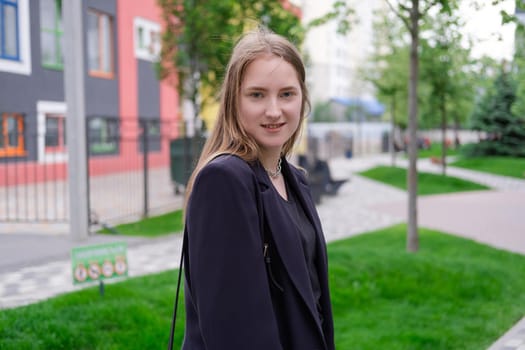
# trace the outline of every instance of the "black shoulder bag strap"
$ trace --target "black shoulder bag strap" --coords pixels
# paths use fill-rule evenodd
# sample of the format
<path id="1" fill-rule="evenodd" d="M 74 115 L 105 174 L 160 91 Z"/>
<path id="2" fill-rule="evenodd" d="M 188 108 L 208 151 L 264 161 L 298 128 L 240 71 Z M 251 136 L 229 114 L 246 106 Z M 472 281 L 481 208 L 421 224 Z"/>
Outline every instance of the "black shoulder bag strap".
<path id="1" fill-rule="evenodd" d="M 180 262 L 179 267 L 177 284 L 175 300 L 171 326 L 168 350 L 173 350 L 174 340 L 174 336 L 176 321 L 178 305 L 179 296 L 182 276 L 182 272 L 184 257 L 187 245 L 187 233 L 185 228 L 184 230 L 183 237 L 183 241 L 182 245 Z"/>

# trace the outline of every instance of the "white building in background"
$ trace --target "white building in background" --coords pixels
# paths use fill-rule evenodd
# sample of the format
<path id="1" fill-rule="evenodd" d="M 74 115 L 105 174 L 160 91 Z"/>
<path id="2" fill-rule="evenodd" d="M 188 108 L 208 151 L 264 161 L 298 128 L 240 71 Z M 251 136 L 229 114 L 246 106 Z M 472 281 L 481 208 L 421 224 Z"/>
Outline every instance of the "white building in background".
<path id="1" fill-rule="evenodd" d="M 347 2 L 355 11 L 354 19 L 351 31 L 345 35 L 337 34 L 337 23 L 333 21 L 310 30 L 305 37 L 304 50 L 307 58 L 308 72 L 308 82 L 312 103 L 323 102 L 334 98 L 357 99 L 363 99 L 367 100 L 374 99 L 374 88 L 361 77 L 360 70 L 366 66 L 370 56 L 373 52 L 373 29 L 374 11 L 387 5 L 384 0 L 371 0 L 365 1 L 347 0 Z M 303 23 L 307 23 L 331 11 L 336 0 L 303 0 L 301 5 L 303 13 Z"/>

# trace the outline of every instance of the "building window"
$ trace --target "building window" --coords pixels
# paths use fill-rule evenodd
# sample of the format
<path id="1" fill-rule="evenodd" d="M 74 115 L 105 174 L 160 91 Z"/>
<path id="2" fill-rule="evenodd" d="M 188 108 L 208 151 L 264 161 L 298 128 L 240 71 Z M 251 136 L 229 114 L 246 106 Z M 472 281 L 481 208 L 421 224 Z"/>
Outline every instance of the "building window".
<path id="1" fill-rule="evenodd" d="M 137 58 L 150 61 L 158 61 L 159 58 L 161 45 L 160 40 L 160 25 L 155 22 L 138 17 L 134 18 L 134 40 L 135 54 Z"/>
<path id="2" fill-rule="evenodd" d="M 113 119 L 98 117 L 94 117 L 89 120 L 88 140 L 89 146 L 89 152 L 92 154 L 114 154 L 118 152 L 119 130 L 119 124 L 117 119 Z"/>
<path id="3" fill-rule="evenodd" d="M 13 113 L 2 113 L 0 117 L 0 157 L 24 156 L 26 154 L 25 150 L 24 135 L 24 119 L 21 114 Z"/>
<path id="4" fill-rule="evenodd" d="M 113 41 L 112 43 L 113 34 L 112 27 L 113 23 L 112 18 L 108 15 L 91 9 L 88 13 L 88 59 L 89 71 L 92 76 L 95 76 L 109 78 L 113 78 Z"/>
<path id="5" fill-rule="evenodd" d="M 37 101 L 37 130 L 38 138 L 37 142 L 38 150 L 38 157 L 39 161 L 48 163 L 59 162 L 63 162 L 67 161 L 66 137 L 66 103 L 57 101 Z"/>
<path id="6" fill-rule="evenodd" d="M 0 0 L 0 57 L 4 59 L 8 59 L 18 61 L 20 60 L 19 50 L 18 9 L 18 4 L 17 0 Z"/>
<path id="7" fill-rule="evenodd" d="M 47 114 L 45 117 L 45 153 L 66 153 L 66 130 L 65 119 L 64 115 L 56 114 Z"/>
<path id="8" fill-rule="evenodd" d="M 0 0 L 0 71 L 5 71 L 13 73 L 29 75 L 31 71 L 30 42 L 29 5 L 27 0 Z"/>
<path id="9" fill-rule="evenodd" d="M 40 5 L 40 22 L 41 26 L 40 30 L 41 36 L 42 65 L 48 68 L 63 69 L 63 34 L 62 11 L 62 0 L 41 0 Z"/>

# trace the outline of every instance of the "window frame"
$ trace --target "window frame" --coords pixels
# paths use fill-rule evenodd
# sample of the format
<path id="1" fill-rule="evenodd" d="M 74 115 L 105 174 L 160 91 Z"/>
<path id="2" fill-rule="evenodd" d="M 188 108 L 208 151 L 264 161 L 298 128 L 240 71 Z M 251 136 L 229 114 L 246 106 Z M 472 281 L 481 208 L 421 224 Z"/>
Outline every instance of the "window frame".
<path id="1" fill-rule="evenodd" d="M 88 135 L 88 153 L 91 155 L 112 155 L 120 153 L 120 121 L 116 118 L 97 116 L 89 118 L 87 123 Z M 97 121 L 102 122 L 102 127 L 98 129 L 92 128 L 92 123 L 96 122 Z M 112 136 L 111 127 L 115 127 L 116 132 Z M 99 135 L 95 134 L 95 130 L 101 133 L 105 133 L 105 135 Z M 96 141 L 92 140 L 97 136 L 101 139 Z"/>
<path id="2" fill-rule="evenodd" d="M 21 61 L 20 46 L 20 34 L 19 11 L 19 4 L 17 0 L 0 0 L 0 59 L 9 60 L 17 62 Z M 15 22 L 16 48 L 16 52 L 15 56 L 4 54 L 5 50 L 6 32 L 5 28 L 5 24 L 3 20 L 4 16 L 4 10 L 7 6 L 13 7 L 15 11 Z"/>
<path id="3" fill-rule="evenodd" d="M 63 70 L 64 66 L 63 57 L 63 48 L 61 44 L 61 39 L 63 39 L 63 35 L 64 33 L 63 28 L 60 28 L 58 18 L 63 20 L 62 15 L 62 10 L 61 6 L 62 0 L 53 0 L 54 4 L 55 13 L 54 24 L 54 28 L 43 28 L 41 23 L 40 30 L 40 39 L 42 62 L 42 66 L 45 68 L 59 70 Z M 55 39 L 54 52 L 55 50 L 55 63 L 50 63 L 44 62 L 43 57 L 43 45 L 42 34 L 43 32 L 52 33 Z M 40 16 L 42 13 L 42 9 L 40 9 Z"/>
<path id="4" fill-rule="evenodd" d="M 113 16 L 107 13 L 94 9 L 89 8 L 87 13 L 88 19 L 90 14 L 93 14 L 97 16 L 97 34 L 98 38 L 97 42 L 98 46 L 98 51 L 99 55 L 97 56 L 98 65 L 97 69 L 93 69 L 89 67 L 90 63 L 89 61 L 90 51 L 89 53 L 90 47 L 88 43 L 88 67 L 89 75 L 95 77 L 109 79 L 113 79 L 115 75 L 114 73 L 115 69 L 114 56 L 114 20 Z M 108 35 L 109 45 L 109 52 L 107 53 L 104 52 L 102 44 L 104 36 L 101 17 L 107 17 L 109 22 L 109 31 Z M 109 62 L 110 64 L 109 71 L 102 70 L 103 62 L 106 56 L 101 54 L 102 51 L 109 56 Z M 89 27 L 87 31 L 89 34 Z"/>
<path id="5" fill-rule="evenodd" d="M 140 17 L 135 17 L 133 25 L 134 43 L 135 56 L 138 59 L 154 62 L 158 62 L 160 58 L 161 40 L 161 27 L 159 23 Z M 152 41 L 152 33 L 154 37 Z"/>
<path id="6" fill-rule="evenodd" d="M 8 140 L 6 146 L 0 144 L 0 158 L 15 157 L 19 157 L 26 156 L 27 152 L 25 148 L 25 130 L 24 115 L 21 113 L 12 113 L 4 112 L 0 114 L 0 122 L 2 125 L 1 131 L 3 140 Z M 17 128 L 17 141 L 18 145 L 15 147 L 10 147 L 9 142 L 9 132 L 7 127 L 8 119 L 14 117 Z"/>
<path id="7" fill-rule="evenodd" d="M 64 114 L 56 113 L 45 113 L 45 129 L 46 137 L 48 132 L 47 123 L 48 119 L 56 119 L 58 122 L 58 146 L 48 146 L 45 137 L 44 142 L 44 146 L 46 155 L 49 154 L 64 153 L 67 151 L 66 144 L 66 119 Z"/>
<path id="8" fill-rule="evenodd" d="M 31 28 L 30 19 L 29 0 L 16 0 L 17 8 L 17 14 L 16 18 L 17 24 L 17 31 L 18 59 L 16 60 L 0 57 L 0 72 L 6 72 L 30 76 L 32 72 L 31 51 L 31 41 L 30 30 Z M 14 3 L 14 0 L 1 0 L 1 4 L 8 3 Z"/>
<path id="9" fill-rule="evenodd" d="M 49 101 L 42 101 L 37 101 L 37 133 L 38 137 L 37 141 L 38 157 L 39 162 L 50 163 L 66 162 L 68 157 L 67 152 L 66 140 L 64 140 L 63 148 L 47 147 L 46 144 L 46 120 L 47 116 L 52 115 L 63 117 L 63 127 L 66 128 L 67 118 L 67 108 L 65 102 Z"/>

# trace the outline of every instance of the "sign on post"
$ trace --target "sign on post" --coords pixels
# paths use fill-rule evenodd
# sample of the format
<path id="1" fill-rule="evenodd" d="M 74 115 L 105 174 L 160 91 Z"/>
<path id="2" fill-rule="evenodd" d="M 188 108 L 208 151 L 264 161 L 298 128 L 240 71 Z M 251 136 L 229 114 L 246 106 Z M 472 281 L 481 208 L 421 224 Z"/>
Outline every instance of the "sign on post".
<path id="1" fill-rule="evenodd" d="M 72 260 L 73 284 L 78 284 L 97 281 L 101 282 L 104 280 L 119 277 L 123 277 L 128 275 L 127 251 L 127 244 L 124 242 L 113 243 L 87 246 L 73 248 L 71 254 Z"/>

